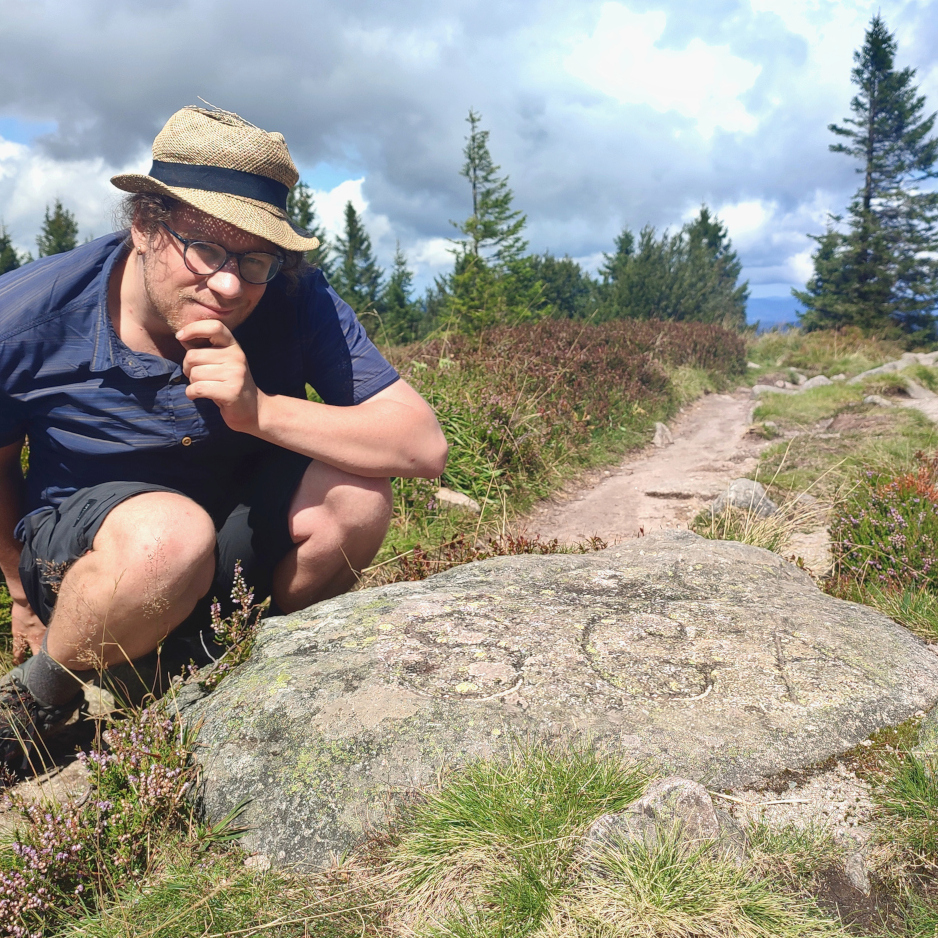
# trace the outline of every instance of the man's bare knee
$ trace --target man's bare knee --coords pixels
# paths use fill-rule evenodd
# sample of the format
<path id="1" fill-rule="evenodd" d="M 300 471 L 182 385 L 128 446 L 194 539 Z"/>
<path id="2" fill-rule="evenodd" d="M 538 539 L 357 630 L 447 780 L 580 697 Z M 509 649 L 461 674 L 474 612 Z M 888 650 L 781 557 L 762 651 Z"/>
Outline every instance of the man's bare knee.
<path id="1" fill-rule="evenodd" d="M 139 569 L 153 583 L 163 581 L 168 585 L 188 581 L 195 587 L 204 587 L 203 593 L 209 589 L 214 568 L 215 530 L 210 516 L 197 504 L 184 496 L 161 492 L 147 492 L 133 497 L 122 503 L 110 512 L 95 537 L 92 549 L 114 557 L 114 561 Z"/>

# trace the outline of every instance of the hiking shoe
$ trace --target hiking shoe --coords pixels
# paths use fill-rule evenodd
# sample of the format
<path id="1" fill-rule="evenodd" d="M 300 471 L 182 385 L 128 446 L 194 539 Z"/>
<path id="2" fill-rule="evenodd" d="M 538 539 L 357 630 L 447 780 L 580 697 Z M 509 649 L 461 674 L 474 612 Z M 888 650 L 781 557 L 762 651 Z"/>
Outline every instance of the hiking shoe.
<path id="1" fill-rule="evenodd" d="M 80 690 L 70 702 L 57 706 L 48 706 L 35 699 L 22 681 L 23 671 L 21 665 L 12 669 L 0 684 L 0 763 L 16 771 L 25 771 L 31 764 L 36 745 L 52 737 L 61 730 L 84 701 L 84 695 Z"/>

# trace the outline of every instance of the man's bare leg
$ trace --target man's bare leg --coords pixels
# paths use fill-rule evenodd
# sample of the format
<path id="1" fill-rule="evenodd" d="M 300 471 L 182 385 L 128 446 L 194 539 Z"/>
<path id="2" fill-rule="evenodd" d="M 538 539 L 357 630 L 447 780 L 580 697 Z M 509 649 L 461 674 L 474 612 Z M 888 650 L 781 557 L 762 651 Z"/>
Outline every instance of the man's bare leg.
<path id="1" fill-rule="evenodd" d="M 273 576 L 273 600 L 282 611 L 291 612 L 347 591 L 355 582 L 358 571 L 369 564 L 381 546 L 390 522 L 392 499 L 389 480 L 385 478 L 364 478 L 314 461 L 307 469 L 291 502 L 288 519 L 295 547 L 276 567 Z"/>
<path id="2" fill-rule="evenodd" d="M 46 638 L 47 653 L 68 670 L 83 671 L 135 660 L 151 651 L 190 614 L 199 598 L 210 589 L 214 573 L 215 530 L 209 515 L 193 501 L 173 493 L 151 492 L 138 494 L 115 507 L 105 519 L 95 537 L 92 550 L 74 562 L 63 578 Z"/>

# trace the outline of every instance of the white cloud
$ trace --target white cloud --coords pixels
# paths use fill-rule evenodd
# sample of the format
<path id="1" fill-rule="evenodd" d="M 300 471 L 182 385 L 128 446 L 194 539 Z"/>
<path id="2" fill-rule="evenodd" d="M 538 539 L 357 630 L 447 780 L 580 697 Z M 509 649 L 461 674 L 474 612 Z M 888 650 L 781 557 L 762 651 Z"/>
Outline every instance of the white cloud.
<path id="1" fill-rule="evenodd" d="M 58 198 L 67 209 L 75 214 L 79 227 L 79 237 L 99 236 L 112 230 L 114 210 L 123 195 L 108 182 L 114 172 L 102 158 L 75 160 L 54 160 L 33 146 L 11 142 L 0 138 L 0 217 L 18 248 L 35 253 L 34 238 L 40 229 L 46 209 Z M 134 160 L 118 171 L 141 171 L 149 162 L 149 155 Z"/>
<path id="2" fill-rule="evenodd" d="M 346 205 L 350 200 L 357 212 L 361 214 L 367 209 L 368 203 L 363 196 L 362 189 L 364 177 L 346 180 L 329 190 L 312 190 L 316 212 L 328 234 L 334 237 L 345 230 L 344 214 Z"/>
<path id="3" fill-rule="evenodd" d="M 718 127 L 733 132 L 751 133 L 757 129 L 758 121 L 739 100 L 740 95 L 751 88 L 761 71 L 761 66 L 732 54 L 727 46 L 712 46 L 694 37 L 682 51 L 657 46 L 667 24 L 667 14 L 659 11 L 636 14 L 620 3 L 610 2 L 603 5 L 594 32 L 576 44 L 563 63 L 568 73 L 624 104 L 645 105 L 659 112 L 674 111 L 695 121 L 699 132 L 709 139 Z"/>

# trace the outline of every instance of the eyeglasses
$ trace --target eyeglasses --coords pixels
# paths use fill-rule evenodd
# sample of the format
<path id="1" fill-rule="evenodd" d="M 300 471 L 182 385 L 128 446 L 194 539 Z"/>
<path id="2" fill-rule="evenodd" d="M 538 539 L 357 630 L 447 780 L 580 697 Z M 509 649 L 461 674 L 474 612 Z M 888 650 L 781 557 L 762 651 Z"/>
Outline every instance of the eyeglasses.
<path id="1" fill-rule="evenodd" d="M 265 284 L 271 281 L 280 270 L 285 260 L 283 255 L 255 251 L 243 253 L 230 252 L 221 245 L 211 242 L 193 240 L 184 238 L 164 223 L 159 222 L 165 229 L 184 245 L 183 256 L 185 265 L 191 272 L 201 276 L 208 276 L 223 268 L 232 257 L 237 260 L 239 274 L 244 281 L 251 284 Z"/>

